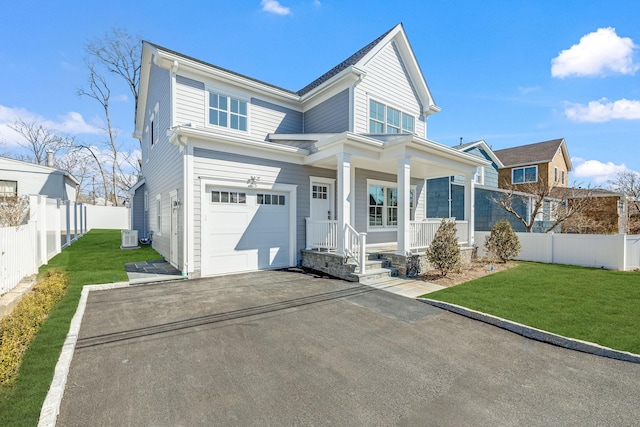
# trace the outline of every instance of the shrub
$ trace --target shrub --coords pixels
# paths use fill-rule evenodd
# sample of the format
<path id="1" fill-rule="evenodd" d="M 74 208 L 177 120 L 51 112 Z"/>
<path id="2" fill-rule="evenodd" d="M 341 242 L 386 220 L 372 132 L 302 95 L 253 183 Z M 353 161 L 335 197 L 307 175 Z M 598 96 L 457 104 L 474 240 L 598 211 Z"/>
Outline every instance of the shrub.
<path id="1" fill-rule="evenodd" d="M 39 280 L 33 290 L 26 295 L 15 307 L 11 314 L 0 321 L 0 385 L 10 383 L 14 380 L 20 366 L 24 353 L 34 338 L 38 330 L 54 306 L 65 294 L 68 281 L 66 275 L 60 271 L 50 270 Z"/>
<path id="2" fill-rule="evenodd" d="M 521 248 L 519 240 L 510 223 L 506 220 L 499 220 L 493 227 L 489 236 L 486 236 L 484 245 L 487 251 L 504 262 L 519 255 Z"/>
<path id="3" fill-rule="evenodd" d="M 429 248 L 427 248 L 426 255 L 432 267 L 439 271 L 442 277 L 446 276 L 450 272 L 455 270 L 459 267 L 460 261 L 460 251 L 456 237 L 457 230 L 454 222 L 443 219 Z"/>

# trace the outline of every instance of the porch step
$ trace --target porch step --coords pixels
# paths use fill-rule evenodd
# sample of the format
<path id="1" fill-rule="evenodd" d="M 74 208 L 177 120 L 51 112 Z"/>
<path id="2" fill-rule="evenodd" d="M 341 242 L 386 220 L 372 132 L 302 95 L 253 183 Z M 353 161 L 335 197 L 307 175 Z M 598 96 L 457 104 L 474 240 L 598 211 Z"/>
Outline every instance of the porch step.
<path id="1" fill-rule="evenodd" d="M 358 282 L 365 284 L 377 283 L 382 281 L 387 280 L 393 277 L 397 277 L 397 269 L 389 267 L 369 268 L 367 263 L 367 266 L 365 274 L 355 273 L 351 274 L 356 277 Z"/>

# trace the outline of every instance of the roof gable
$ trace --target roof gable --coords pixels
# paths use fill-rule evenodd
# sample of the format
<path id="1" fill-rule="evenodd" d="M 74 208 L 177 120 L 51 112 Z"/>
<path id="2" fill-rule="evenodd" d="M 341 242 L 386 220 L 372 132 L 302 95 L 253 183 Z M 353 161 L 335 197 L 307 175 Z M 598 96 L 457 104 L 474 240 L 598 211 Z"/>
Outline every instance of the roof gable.
<path id="1" fill-rule="evenodd" d="M 559 149 L 561 150 L 569 171 L 573 170 L 572 165 L 564 138 L 557 139 L 505 149 L 494 151 L 495 155 L 501 160 L 505 167 L 510 167 L 531 164 L 548 163 L 552 161 Z"/>
<path id="2" fill-rule="evenodd" d="M 453 148 L 463 152 L 469 152 L 476 147 L 482 151 L 495 163 L 498 168 L 505 167 L 500 159 L 488 145 L 483 139 L 478 141 L 472 142 L 455 146 Z"/>

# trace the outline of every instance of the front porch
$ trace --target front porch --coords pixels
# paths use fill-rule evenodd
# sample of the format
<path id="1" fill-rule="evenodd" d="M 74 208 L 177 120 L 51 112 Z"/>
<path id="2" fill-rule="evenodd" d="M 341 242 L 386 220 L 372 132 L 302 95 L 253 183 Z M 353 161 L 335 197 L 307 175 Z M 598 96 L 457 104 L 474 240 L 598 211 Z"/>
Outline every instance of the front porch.
<path id="1" fill-rule="evenodd" d="M 368 283 L 389 277 L 415 277 L 426 273 L 431 268 L 425 252 L 433 240 L 442 219 L 426 219 L 422 221 L 410 221 L 410 251 L 399 251 L 397 242 L 383 244 L 367 245 L 366 240 L 367 233 L 354 233 L 348 225 L 343 237 L 337 221 L 329 220 L 318 221 L 306 218 L 306 238 L 307 246 L 302 252 L 302 266 L 313 270 L 320 271 L 345 280 Z M 456 224 L 458 241 L 461 251 L 462 263 L 470 263 L 474 255 L 473 243 L 469 240 L 470 233 L 468 221 L 457 220 Z M 339 252 L 338 242 L 342 236 L 345 242 L 344 253 Z"/>

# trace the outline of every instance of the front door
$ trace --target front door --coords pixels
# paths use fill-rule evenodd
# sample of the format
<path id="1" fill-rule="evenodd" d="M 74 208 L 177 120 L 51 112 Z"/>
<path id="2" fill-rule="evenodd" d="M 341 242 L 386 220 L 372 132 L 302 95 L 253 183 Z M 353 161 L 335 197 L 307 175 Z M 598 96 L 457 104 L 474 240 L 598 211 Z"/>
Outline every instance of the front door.
<path id="1" fill-rule="evenodd" d="M 325 179 L 320 180 L 316 179 L 311 181 L 311 197 L 310 216 L 312 220 L 330 220 L 334 219 L 333 201 L 334 201 L 333 195 L 334 191 L 333 189 L 334 185 L 333 180 Z"/>

